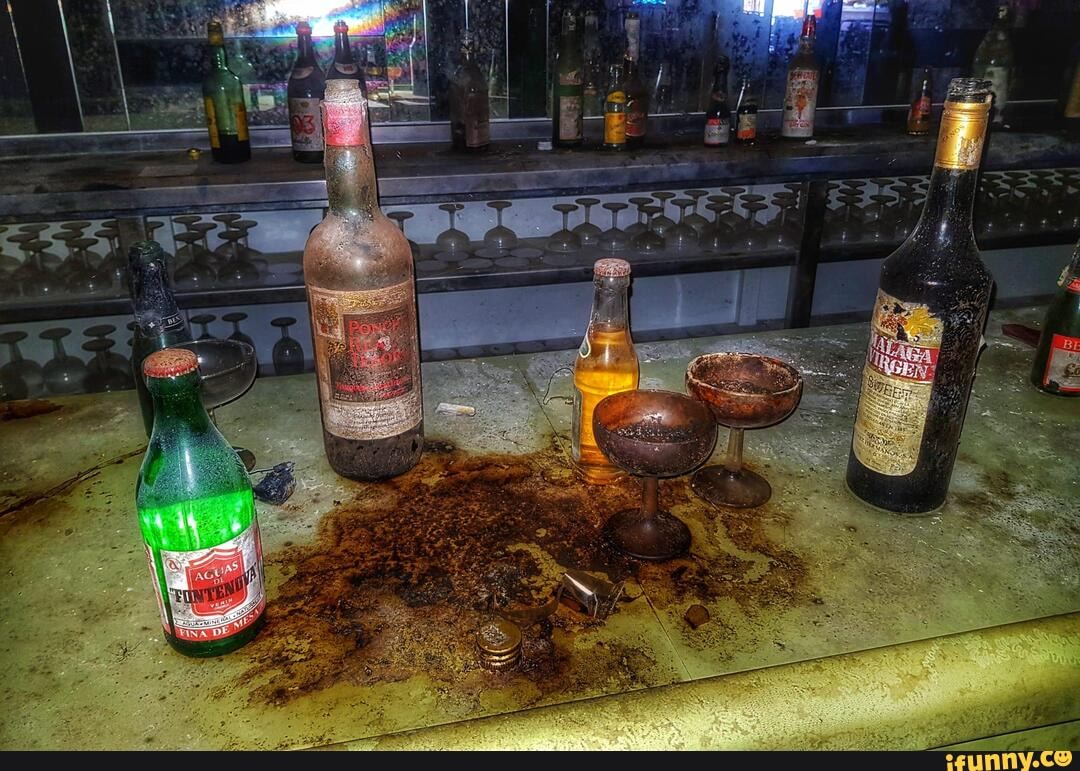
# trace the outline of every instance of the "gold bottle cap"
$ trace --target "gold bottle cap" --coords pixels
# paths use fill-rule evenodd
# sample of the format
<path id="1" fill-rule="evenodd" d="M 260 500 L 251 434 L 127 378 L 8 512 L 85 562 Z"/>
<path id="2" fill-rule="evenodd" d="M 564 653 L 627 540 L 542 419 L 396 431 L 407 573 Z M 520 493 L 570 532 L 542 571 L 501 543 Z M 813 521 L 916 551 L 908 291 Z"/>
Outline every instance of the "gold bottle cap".
<path id="1" fill-rule="evenodd" d="M 520 628 L 510 621 L 502 618 L 496 618 L 483 624 L 476 633 L 476 643 L 481 663 L 486 668 L 498 670 L 513 668 L 520 661 L 522 650 L 522 634 Z"/>
<path id="2" fill-rule="evenodd" d="M 991 104 L 990 81 L 972 78 L 959 78 L 951 80 L 945 101 L 934 164 L 938 167 L 956 170 L 976 170 L 980 164 Z"/>

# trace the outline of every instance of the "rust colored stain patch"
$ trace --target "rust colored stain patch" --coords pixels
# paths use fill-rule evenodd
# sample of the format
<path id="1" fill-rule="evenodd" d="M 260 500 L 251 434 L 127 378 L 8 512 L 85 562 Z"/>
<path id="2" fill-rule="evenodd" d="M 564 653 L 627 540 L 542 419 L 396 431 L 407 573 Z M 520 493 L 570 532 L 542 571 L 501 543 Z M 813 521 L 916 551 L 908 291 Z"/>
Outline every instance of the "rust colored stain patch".
<path id="1" fill-rule="evenodd" d="M 284 578 L 268 606 L 266 628 L 247 649 L 253 662 L 236 685 L 250 692 L 252 701 L 278 705 L 336 684 L 372 685 L 424 675 L 437 683 L 454 684 L 454 696 L 477 700 L 484 690 L 510 687 L 524 706 L 549 694 L 633 688 L 655 663 L 650 652 L 606 638 L 575 648 L 575 634 L 602 624 L 566 608 L 524 631 L 522 667 L 514 672 L 494 674 L 481 669 L 474 648 L 474 633 L 485 618 L 491 595 L 516 608 L 541 605 L 549 598 L 563 569 L 575 568 L 604 573 L 614 582 L 645 571 L 679 595 L 716 598 L 730 589 L 722 573 L 741 570 L 739 564 L 695 564 L 693 581 L 686 576 L 692 559 L 645 567 L 613 550 L 602 538 L 599 527 L 614 512 L 640 504 L 637 480 L 599 488 L 578 482 L 555 449 L 524 455 L 469 455 L 444 442 L 432 442 L 417 467 L 402 477 L 377 485 L 357 485 L 357 495 L 324 515 L 313 544 L 291 546 L 266 558 Z M 689 486 L 682 480 L 664 483 L 663 505 L 689 501 Z M 761 546 L 759 537 L 748 533 L 742 541 Z"/>
<path id="2" fill-rule="evenodd" d="M 61 410 L 62 406 L 46 400 L 35 400 L 24 400 L 0 403 L 0 422 L 31 418 Z"/>

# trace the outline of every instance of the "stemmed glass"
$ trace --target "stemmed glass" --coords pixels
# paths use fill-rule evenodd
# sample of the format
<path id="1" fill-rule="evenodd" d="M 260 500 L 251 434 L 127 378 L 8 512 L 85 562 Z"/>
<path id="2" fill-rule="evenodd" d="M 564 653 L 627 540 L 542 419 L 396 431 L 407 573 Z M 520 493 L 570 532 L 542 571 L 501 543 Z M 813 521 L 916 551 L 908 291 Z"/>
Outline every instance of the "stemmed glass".
<path id="1" fill-rule="evenodd" d="M 205 313 L 196 315 L 190 317 L 190 322 L 201 327 L 201 333 L 197 339 L 200 340 L 208 340 L 217 339 L 208 331 L 208 325 L 216 320 L 216 315 Z"/>
<path id="2" fill-rule="evenodd" d="M 201 242 L 201 254 L 205 263 L 215 271 L 219 273 L 226 260 L 216 252 L 209 248 L 208 234 L 216 229 L 216 225 L 208 222 L 198 222 L 190 225 L 190 231 L 199 235 Z"/>
<path id="3" fill-rule="evenodd" d="M 11 273 L 20 267 L 22 263 L 18 258 L 4 253 L 2 244 L 0 244 L 0 274 Z M 0 225 L 0 234 L 5 233 L 9 227 Z"/>
<path id="4" fill-rule="evenodd" d="M 72 332 L 68 328 L 51 328 L 40 333 L 39 338 L 52 341 L 54 356 L 44 365 L 43 372 L 45 384 L 50 393 L 60 395 L 77 393 L 82 390 L 84 381 L 88 372 L 87 366 L 79 358 L 66 354 L 62 340 Z"/>
<path id="5" fill-rule="evenodd" d="M 24 384 L 29 398 L 35 398 L 45 394 L 45 382 L 42 368 L 37 362 L 23 357 L 17 344 L 27 337 L 27 333 L 23 331 L 11 331 L 0 334 L 0 342 L 9 346 L 9 361 L 0 368 L 0 376 L 8 378 L 16 378 Z"/>
<path id="6" fill-rule="evenodd" d="M 836 225 L 833 239 L 843 244 L 851 244 L 857 242 L 862 234 L 862 229 L 859 224 L 861 217 L 855 214 L 857 208 L 855 204 L 861 199 L 861 195 L 841 193 L 838 197 L 844 207 L 841 219 Z"/>
<path id="7" fill-rule="evenodd" d="M 449 213 L 449 228 L 438 235 L 436 239 L 436 246 L 440 251 L 435 258 L 446 261 L 458 261 L 466 258 L 470 242 L 468 234 L 455 227 L 455 215 L 464 208 L 463 204 L 456 203 L 439 204 L 439 209 Z M 442 257 L 443 253 L 449 253 L 449 259 Z"/>
<path id="8" fill-rule="evenodd" d="M 865 232 L 870 240 L 878 243 L 891 240 L 892 236 L 892 229 L 888 216 L 895 197 L 882 193 L 870 194 L 871 204 L 865 208 L 868 216 L 865 225 Z"/>
<path id="9" fill-rule="evenodd" d="M 767 244 L 768 238 L 767 234 L 757 217 L 759 213 L 768 207 L 764 202 L 757 200 L 746 201 L 744 197 L 743 209 L 748 212 L 747 219 L 748 223 L 747 228 L 739 237 L 742 249 L 748 253 L 764 248 Z"/>
<path id="10" fill-rule="evenodd" d="M 591 198 L 580 198 L 575 201 L 584 208 L 584 221 L 573 228 L 573 232 L 578 236 L 581 246 L 586 247 L 597 245 L 601 229 L 590 222 L 590 210 L 592 206 L 600 203 L 599 199 Z"/>
<path id="11" fill-rule="evenodd" d="M 255 348 L 254 340 L 240 329 L 240 323 L 248 317 L 247 313 L 239 312 L 230 312 L 222 316 L 222 320 L 233 325 L 233 332 L 229 335 L 227 339 L 240 341 L 249 345 Z"/>
<path id="12" fill-rule="evenodd" d="M 681 221 L 693 228 L 699 238 L 703 235 L 710 223 L 708 219 L 699 213 L 699 206 L 701 198 L 709 195 L 707 190 L 694 189 L 685 191 L 685 194 L 693 200 L 693 207 L 691 213 L 683 218 Z"/>
<path id="13" fill-rule="evenodd" d="M 127 285 L 127 260 L 121 252 L 118 241 L 119 237 L 119 231 L 113 228 L 104 228 L 95 232 L 96 237 L 106 239 L 109 245 L 109 251 L 98 265 L 98 270 L 108 275 L 111 283 L 123 287 Z"/>
<path id="14" fill-rule="evenodd" d="M 503 211 L 512 206 L 511 201 L 499 200 L 486 203 L 488 207 L 494 210 L 496 214 L 497 224 L 484 233 L 484 245 L 497 256 L 502 255 L 516 247 L 519 241 L 513 230 L 503 225 Z"/>
<path id="15" fill-rule="evenodd" d="M 411 211 L 400 210 L 387 213 L 387 217 L 398 224 L 400 231 L 405 235 L 412 255 L 415 260 L 420 258 L 421 252 L 418 244 L 408 238 L 405 232 L 405 221 L 415 216 Z"/>
<path id="16" fill-rule="evenodd" d="M 660 202 L 659 209 L 659 214 L 651 219 L 650 227 L 661 239 L 665 238 L 668 230 L 675 226 L 675 222 L 666 216 L 666 202 L 676 196 L 671 192 L 653 192 L 652 197 Z"/>
<path id="17" fill-rule="evenodd" d="M 773 194 L 772 204 L 778 208 L 778 213 L 770 224 L 770 229 L 773 234 L 769 245 L 779 250 L 798 247 L 801 235 L 799 226 L 793 226 L 791 212 L 797 204 L 796 196 L 792 193 L 784 191 Z"/>
<path id="18" fill-rule="evenodd" d="M 84 335 L 93 339 L 108 339 L 110 335 L 116 331 L 116 326 L 109 324 L 101 324 L 86 328 L 83 332 Z M 121 354 L 109 352 L 105 357 L 109 366 L 126 372 L 130 370 L 128 359 Z M 91 370 L 95 364 L 91 362 Z"/>
<path id="19" fill-rule="evenodd" d="M 646 215 L 650 218 L 647 229 L 633 237 L 632 244 L 636 250 L 645 253 L 655 253 L 663 250 L 665 245 L 664 238 L 656 232 L 652 226 L 661 210 L 660 206 L 652 205 L 642 207 Z"/>
<path id="20" fill-rule="evenodd" d="M 272 351 L 272 358 L 275 374 L 282 375 L 301 374 L 304 370 L 304 352 L 300 343 L 288 335 L 288 328 L 297 322 L 294 317 L 280 317 L 272 320 L 271 325 L 281 330 L 281 338 L 274 345 Z"/>
<path id="21" fill-rule="evenodd" d="M 37 223 L 22 225 L 18 228 L 20 232 L 33 234 L 35 242 L 40 241 L 45 245 L 41 247 L 38 262 L 45 271 L 53 271 L 59 266 L 63 259 L 61 256 L 45 250 L 49 246 L 49 242 L 43 239 L 41 235 L 49 226 L 48 224 Z M 81 222 L 76 224 L 89 226 L 90 223 L 83 223 Z"/>
<path id="22" fill-rule="evenodd" d="M 648 229 L 648 219 L 645 213 L 645 207 L 651 205 L 653 199 L 645 197 L 633 197 L 629 199 L 629 203 L 635 206 L 637 211 L 638 217 L 637 221 L 626 227 L 624 231 L 628 237 L 632 238 Z"/>
<path id="23" fill-rule="evenodd" d="M 90 247 L 96 244 L 99 239 L 93 238 L 77 238 L 70 243 L 74 247 L 78 266 L 69 273 L 66 282 L 66 287 L 69 292 L 76 295 L 100 295 L 108 293 L 112 287 L 112 278 L 106 271 L 93 267 L 93 263 L 90 258 Z"/>
<path id="24" fill-rule="evenodd" d="M 611 212 L 611 227 L 601 233 L 599 240 L 599 247 L 607 253 L 612 253 L 627 249 L 630 245 L 630 238 L 624 231 L 618 228 L 618 218 L 619 212 L 627 208 L 627 204 L 619 202 L 605 202 L 602 207 Z"/>
<path id="25" fill-rule="evenodd" d="M 218 236 L 231 247 L 233 258 L 219 268 L 218 277 L 219 282 L 236 287 L 251 286 L 257 283 L 259 279 L 259 272 L 253 264 L 247 258 L 248 252 L 239 245 L 243 235 L 240 230 L 226 230 Z"/>
<path id="26" fill-rule="evenodd" d="M 578 208 L 576 204 L 562 203 L 553 205 L 553 209 L 562 214 L 562 229 L 551 235 L 547 242 L 547 250 L 559 253 L 569 253 L 578 251 L 581 247 L 581 241 L 578 235 L 569 229 L 568 224 L 569 214 Z"/>
<path id="27" fill-rule="evenodd" d="M 223 231 L 236 229 L 234 223 L 241 220 L 241 215 L 233 213 L 225 213 L 216 215 L 211 218 L 216 222 L 221 223 Z M 232 250 L 229 243 L 223 241 L 214 251 L 225 258 L 232 257 Z"/>
<path id="28" fill-rule="evenodd" d="M 699 242 L 702 249 L 711 252 L 723 252 L 729 249 L 732 243 L 732 232 L 729 226 L 721 220 L 722 214 L 730 209 L 731 204 L 730 199 L 725 196 L 710 196 L 710 200 L 714 198 L 725 200 L 712 201 L 705 207 L 714 214 L 714 219 L 709 228 L 704 233 Z"/>
<path id="29" fill-rule="evenodd" d="M 134 387 L 134 383 L 130 374 L 124 370 L 115 368 L 110 365 L 109 356 L 110 349 L 114 346 L 115 341 L 104 338 L 95 338 L 84 343 L 81 349 L 95 354 L 90 363 L 83 384 L 85 390 L 92 393 L 117 391 L 129 389 Z"/>
<path id="30" fill-rule="evenodd" d="M 690 199 L 676 199 L 672 202 L 680 211 L 680 222 L 667 230 L 664 239 L 667 248 L 680 251 L 697 245 L 699 237 L 695 229 L 686 223 L 686 209 L 694 205 L 694 201 Z"/>
<path id="31" fill-rule="evenodd" d="M 52 271 L 46 270 L 43 265 L 42 256 L 44 248 L 49 244 L 45 241 L 34 239 L 33 234 L 26 233 L 32 239 L 19 244 L 19 248 L 27 254 L 23 267 L 12 275 L 12 279 L 19 281 L 24 295 L 34 297 L 52 297 L 61 295 L 64 291 L 62 280 Z"/>
<path id="32" fill-rule="evenodd" d="M 867 184 L 865 180 L 846 180 L 841 182 L 841 188 L 840 192 L 841 196 L 846 195 L 853 198 L 856 203 L 862 202 L 863 189 Z M 864 210 L 861 206 L 858 206 L 851 212 L 844 215 L 853 219 L 857 225 L 861 226 L 866 218 Z"/>
<path id="33" fill-rule="evenodd" d="M 176 255 L 179 260 L 186 257 L 187 261 L 174 271 L 174 279 L 178 288 L 188 290 L 196 290 L 212 287 L 215 283 L 216 273 L 205 260 L 200 247 L 196 242 L 200 239 L 199 233 L 189 232 L 178 233 L 174 237 L 175 241 L 184 245 L 177 249 Z"/>

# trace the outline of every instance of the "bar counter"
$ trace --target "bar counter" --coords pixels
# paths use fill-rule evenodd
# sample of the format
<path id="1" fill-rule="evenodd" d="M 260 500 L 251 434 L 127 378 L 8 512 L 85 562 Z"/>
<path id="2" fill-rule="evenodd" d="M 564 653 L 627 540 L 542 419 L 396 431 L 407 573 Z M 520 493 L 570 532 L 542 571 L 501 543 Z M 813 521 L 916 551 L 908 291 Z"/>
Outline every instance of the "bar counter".
<path id="1" fill-rule="evenodd" d="M 682 389 L 685 365 L 707 350 L 744 350 L 778 356 L 800 369 L 806 384 L 800 407 L 784 424 L 746 434 L 746 460 L 773 483 L 773 500 L 755 510 L 715 509 L 693 495 L 686 478 L 661 481 L 661 503 L 689 523 L 694 539 L 690 556 L 658 564 L 639 564 L 604 547 L 598 529 L 608 515 L 639 501 L 637 480 L 597 489 L 576 482 L 568 467 L 572 351 L 424 364 L 427 450 L 417 469 L 389 483 L 356 484 L 335 476 L 324 459 L 313 375 L 260 379 L 244 397 L 217 411 L 225 437 L 256 452 L 259 467 L 295 460 L 298 489 L 284 506 L 258 505 L 269 588 L 268 623 L 255 642 L 223 658 L 193 661 L 172 651 L 162 639 L 134 510 L 134 485 L 145 441 L 133 391 L 4 405 L 0 433 L 6 463 L 0 477 L 0 628 L 2 632 L 0 744 L 3 748 L 646 747 L 939 747 L 993 737 L 992 745 L 1048 749 L 1080 739 L 1080 479 L 1075 473 L 1080 401 L 1043 395 L 1026 381 L 1033 349 L 1000 334 L 1004 322 L 1039 323 L 1040 310 L 992 313 L 947 504 L 929 517 L 899 517 L 866 506 L 845 491 L 843 479 L 868 327 L 862 324 L 639 344 L 643 388 Z M 479 666 L 472 639 L 493 594 L 515 610 L 541 605 L 569 567 L 627 580 L 626 598 L 604 622 L 567 607 L 524 631 L 524 661 L 518 672 L 492 673 Z M 438 415 L 440 401 L 475 406 L 474 417 Z M 693 630 L 683 618 L 691 605 L 705 606 L 710 620 Z M 722 457 L 727 432 L 722 430 L 713 459 Z"/>

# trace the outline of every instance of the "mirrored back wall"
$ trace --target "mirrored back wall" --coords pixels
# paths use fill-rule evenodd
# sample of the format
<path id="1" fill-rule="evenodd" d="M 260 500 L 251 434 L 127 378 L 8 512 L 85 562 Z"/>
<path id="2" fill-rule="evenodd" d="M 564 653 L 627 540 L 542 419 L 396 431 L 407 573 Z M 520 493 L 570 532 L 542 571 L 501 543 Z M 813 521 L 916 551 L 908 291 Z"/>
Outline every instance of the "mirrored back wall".
<path id="1" fill-rule="evenodd" d="M 624 24 L 628 12 L 639 14 L 641 31 L 640 58 L 654 113 L 694 113 L 706 108 L 716 57 L 726 55 L 732 62 L 729 91 L 745 76 L 763 108 L 779 107 L 788 63 L 795 52 L 804 15 L 817 16 L 816 53 L 824 65 L 819 107 L 900 104 L 909 102 L 914 72 L 930 66 L 939 101 L 948 79 L 971 72 L 978 47 L 994 24 L 999 0 L 60 0 L 8 0 L 0 9 L 0 136 L 67 131 L 194 129 L 202 126 L 200 84 L 206 68 L 206 23 L 215 17 L 225 24 L 230 67 L 245 81 L 251 125 L 287 125 L 286 84 L 296 56 L 295 24 L 304 19 L 312 24 L 317 57 L 325 67 L 333 53 L 333 22 L 346 21 L 355 59 L 364 69 L 376 123 L 409 123 L 447 120 L 449 81 L 459 62 L 462 33 L 473 32 L 491 97 L 492 118 L 539 118 L 550 114 L 550 80 L 563 10 L 592 15 L 582 40 L 588 66 L 602 69 L 620 58 L 625 47 Z M 1007 33 L 1012 50 L 1010 100 L 1058 99 L 1080 50 L 1080 4 L 1073 0 L 1005 0 L 1010 8 Z"/>

